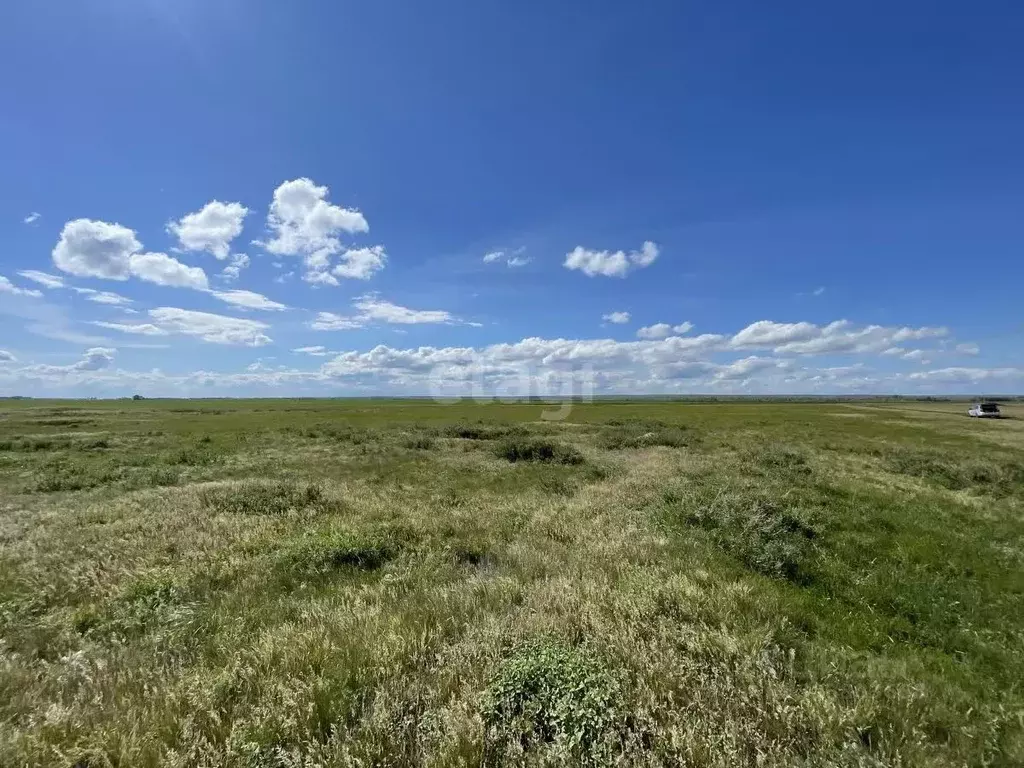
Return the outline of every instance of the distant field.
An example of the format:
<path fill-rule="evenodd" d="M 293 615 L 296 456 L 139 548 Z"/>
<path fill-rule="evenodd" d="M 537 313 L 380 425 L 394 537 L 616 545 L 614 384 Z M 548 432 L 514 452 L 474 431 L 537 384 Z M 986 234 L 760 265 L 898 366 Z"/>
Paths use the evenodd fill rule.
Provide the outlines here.
<path fill-rule="evenodd" d="M 815 766 L 1024 765 L 1024 404 L 1009 405 L 1002 421 L 968 420 L 963 403 L 605 402 L 574 406 L 566 421 L 544 421 L 558 406 L 373 400 L 43 401 L 0 402 L 0 766 L 472 766 L 485 765 Z"/>

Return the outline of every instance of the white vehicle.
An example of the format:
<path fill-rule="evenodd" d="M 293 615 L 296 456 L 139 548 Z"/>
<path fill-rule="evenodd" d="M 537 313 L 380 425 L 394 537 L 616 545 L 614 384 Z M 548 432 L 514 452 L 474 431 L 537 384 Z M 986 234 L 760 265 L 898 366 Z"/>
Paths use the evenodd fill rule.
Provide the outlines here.
<path fill-rule="evenodd" d="M 972 405 L 968 412 L 969 417 L 982 418 L 1000 418 L 1001 414 L 998 405 L 994 403 L 977 403 Z"/>

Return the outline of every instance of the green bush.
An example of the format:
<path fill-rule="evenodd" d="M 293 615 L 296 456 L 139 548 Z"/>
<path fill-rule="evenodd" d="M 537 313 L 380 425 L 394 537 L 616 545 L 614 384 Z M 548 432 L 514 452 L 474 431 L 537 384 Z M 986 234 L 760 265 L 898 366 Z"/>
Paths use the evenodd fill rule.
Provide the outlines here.
<path fill-rule="evenodd" d="M 486 727 L 485 764 L 520 764 L 525 752 L 574 764 L 611 764 L 620 750 L 625 726 L 619 681 L 604 664 L 584 650 L 573 648 L 551 641 L 537 641 L 522 647 L 501 663 L 485 692 L 481 713 Z"/>
<path fill-rule="evenodd" d="M 472 440 L 492 440 L 515 435 L 526 435 L 526 430 L 520 425 L 490 425 L 458 423 L 442 426 L 438 432 L 442 437 Z"/>
<path fill-rule="evenodd" d="M 493 448 L 495 455 L 512 463 L 521 462 L 538 462 L 574 465 L 583 463 L 585 457 L 574 447 L 550 441 L 535 439 L 510 438 L 503 441 Z"/>
<path fill-rule="evenodd" d="M 278 566 L 286 576 L 303 578 L 322 577 L 337 571 L 347 569 L 362 571 L 374 571 L 396 557 L 407 545 L 411 535 L 403 529 L 384 526 L 364 532 L 336 531 L 317 537 L 306 538 L 285 550 L 278 561 Z"/>
<path fill-rule="evenodd" d="M 201 494 L 201 503 L 218 514 L 279 516 L 292 512 L 310 511 L 319 512 L 333 511 L 337 507 L 337 503 L 328 498 L 319 484 L 298 484 L 286 482 L 265 483 L 247 482 L 240 485 L 205 489 Z"/>
<path fill-rule="evenodd" d="M 691 446 L 697 438 L 684 426 L 668 424 L 659 421 L 647 420 L 639 420 L 629 421 L 613 420 L 608 422 L 597 435 L 597 446 L 608 450 L 636 449 L 657 446 L 661 446 L 677 448 Z"/>
<path fill-rule="evenodd" d="M 705 530 L 714 543 L 752 570 L 769 577 L 783 579 L 797 583 L 807 583 L 812 579 L 808 569 L 814 554 L 813 542 L 818 536 L 817 528 L 805 522 L 800 511 L 788 508 L 774 498 L 764 494 L 749 494 L 742 491 L 723 491 L 718 488 L 689 497 L 670 489 L 662 495 L 668 522 Z"/>
<path fill-rule="evenodd" d="M 435 442 L 431 437 L 424 435 L 420 435 L 407 438 L 402 443 L 403 447 L 412 450 L 431 450 L 436 446 Z"/>

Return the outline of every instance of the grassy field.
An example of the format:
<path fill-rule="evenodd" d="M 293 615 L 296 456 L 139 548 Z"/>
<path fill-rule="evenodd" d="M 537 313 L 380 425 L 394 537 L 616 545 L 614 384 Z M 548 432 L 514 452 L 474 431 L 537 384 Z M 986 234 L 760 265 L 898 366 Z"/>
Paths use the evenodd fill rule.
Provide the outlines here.
<path fill-rule="evenodd" d="M 567 422 L 544 422 L 541 405 L 299 400 L 279 401 L 5 402 L 0 416 L 0 766 L 318 766 L 593 765 L 724 766 L 1023 765 L 1024 742 L 1024 404 L 1007 407 L 1011 419 L 984 423 L 966 418 L 963 404 L 604 403 L 574 406 Z"/>

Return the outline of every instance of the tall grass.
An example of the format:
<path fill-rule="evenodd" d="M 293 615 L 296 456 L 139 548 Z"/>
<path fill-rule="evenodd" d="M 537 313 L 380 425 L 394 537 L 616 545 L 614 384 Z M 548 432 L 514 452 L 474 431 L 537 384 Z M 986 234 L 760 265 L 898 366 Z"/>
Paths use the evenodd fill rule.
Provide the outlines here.
<path fill-rule="evenodd" d="M 16 404 L 0 423 L 0 766 L 340 766 L 371 765 L 922 766 L 1023 764 L 1024 594 L 1024 419 L 977 425 L 943 404 L 892 405 L 599 403 L 574 407 L 570 424 L 540 423 L 541 406 L 283 400 L 107 403 Z"/>

